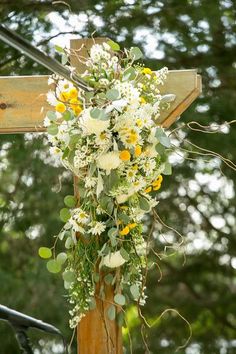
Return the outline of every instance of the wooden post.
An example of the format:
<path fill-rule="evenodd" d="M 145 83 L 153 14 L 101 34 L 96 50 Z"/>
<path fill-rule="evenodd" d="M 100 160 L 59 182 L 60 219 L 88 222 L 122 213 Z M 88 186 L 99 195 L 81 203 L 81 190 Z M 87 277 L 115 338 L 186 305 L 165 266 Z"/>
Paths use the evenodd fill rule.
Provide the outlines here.
<path fill-rule="evenodd" d="M 114 303 L 114 291 L 113 287 L 107 285 L 102 281 L 97 286 L 95 297 L 96 297 L 96 308 L 88 312 L 84 318 L 82 318 L 77 330 L 78 354 L 123 354 L 122 343 L 122 333 L 120 328 L 115 321 L 110 321 L 107 316 L 107 310 L 111 303 Z M 86 68 L 83 63 L 83 58 L 87 57 L 87 52 L 94 43 L 93 39 L 71 40 L 70 48 L 71 52 L 70 57 L 71 65 L 75 67 L 79 73 L 85 72 Z M 74 191 L 75 195 L 79 200 L 78 187 L 78 179 L 75 175 L 74 180 Z M 105 299 L 101 300 L 99 297 L 99 291 L 101 287 L 104 287 Z M 105 41 L 105 38 L 96 38 L 96 43 L 101 43 Z M 82 62 L 78 59 L 81 58 Z M 117 309 L 119 311 L 118 306 Z"/>

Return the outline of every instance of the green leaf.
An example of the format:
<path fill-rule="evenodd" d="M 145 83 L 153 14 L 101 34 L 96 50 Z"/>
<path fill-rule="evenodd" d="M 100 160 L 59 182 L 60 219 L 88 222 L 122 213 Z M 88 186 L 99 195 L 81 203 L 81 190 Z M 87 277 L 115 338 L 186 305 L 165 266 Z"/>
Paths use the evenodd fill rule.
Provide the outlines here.
<path fill-rule="evenodd" d="M 139 289 L 137 285 L 135 284 L 134 284 L 130 286 L 130 291 L 134 300 L 138 300 L 138 299 L 140 295 Z"/>
<path fill-rule="evenodd" d="M 119 51 L 120 49 L 120 48 L 119 44 L 111 40 L 110 39 L 107 43 L 111 48 L 113 51 Z"/>
<path fill-rule="evenodd" d="M 150 209 L 150 205 L 147 199 L 143 197 L 140 197 L 139 200 L 139 205 L 141 209 L 145 211 L 149 211 Z"/>
<path fill-rule="evenodd" d="M 169 148 L 171 146 L 170 139 L 166 136 L 161 136 L 159 139 L 160 144 L 167 148 Z"/>
<path fill-rule="evenodd" d="M 118 218 L 126 224 L 128 224 L 130 222 L 130 218 L 127 214 L 123 213 L 119 213 L 118 216 Z"/>
<path fill-rule="evenodd" d="M 125 305 L 126 300 L 124 296 L 125 295 L 120 294 L 116 294 L 114 297 L 114 299 L 115 303 L 121 306 Z"/>
<path fill-rule="evenodd" d="M 89 308 L 90 310 L 94 310 L 96 307 L 96 301 L 94 297 L 91 297 L 89 301 L 90 301 L 89 304 Z"/>
<path fill-rule="evenodd" d="M 108 120 L 109 118 L 109 117 L 105 112 L 103 109 L 95 108 L 93 108 L 90 112 L 90 114 L 93 119 L 104 120 Z"/>
<path fill-rule="evenodd" d="M 104 278 L 105 283 L 108 285 L 112 284 L 113 278 L 112 274 L 107 274 Z"/>
<path fill-rule="evenodd" d="M 111 101 L 117 100 L 118 99 L 120 95 L 118 90 L 116 89 L 111 89 L 107 91 L 106 94 L 107 99 L 109 99 Z"/>
<path fill-rule="evenodd" d="M 56 113 L 55 111 L 48 111 L 47 113 L 47 117 L 51 120 L 53 120 L 57 118 Z"/>
<path fill-rule="evenodd" d="M 143 57 L 143 54 L 141 50 L 137 47 L 131 47 L 130 51 L 131 57 L 132 55 L 133 60 L 138 60 Z"/>
<path fill-rule="evenodd" d="M 107 312 L 108 318 L 112 321 L 115 319 L 116 315 L 116 310 L 114 305 L 112 305 L 108 308 Z"/>
<path fill-rule="evenodd" d="M 118 312 L 116 320 L 119 327 L 122 327 L 124 323 L 124 315 L 123 311 L 119 311 L 121 312 Z"/>
<path fill-rule="evenodd" d="M 64 53 L 64 49 L 58 45 L 55 45 L 55 50 L 60 53 Z"/>
<path fill-rule="evenodd" d="M 129 68 L 124 71 L 122 79 L 123 81 L 134 80 L 136 76 L 136 72 L 134 68 L 132 67 Z"/>
<path fill-rule="evenodd" d="M 69 144 L 70 148 L 74 148 L 77 143 L 78 143 L 80 139 L 80 135 L 76 134 L 74 136 L 73 134 L 70 138 Z"/>
<path fill-rule="evenodd" d="M 127 261 L 128 261 L 130 257 L 129 256 L 128 252 L 122 247 L 120 250 L 120 253 L 123 258 Z"/>
<path fill-rule="evenodd" d="M 75 196 L 71 195 L 67 195 L 64 199 L 64 202 L 66 206 L 70 208 L 74 208 L 76 206 L 77 202 L 77 200 Z"/>
<path fill-rule="evenodd" d="M 65 65 L 66 64 L 68 60 L 68 56 L 64 53 L 63 52 L 61 59 L 62 66 L 63 65 Z"/>
<path fill-rule="evenodd" d="M 74 272 L 68 270 L 62 273 L 63 280 L 69 283 L 71 283 L 75 281 L 76 279 Z"/>
<path fill-rule="evenodd" d="M 172 168 L 171 164 L 167 161 L 165 164 L 164 171 L 162 173 L 165 175 L 171 175 L 172 173 Z"/>
<path fill-rule="evenodd" d="M 55 124 L 53 124 L 49 126 L 48 125 L 47 130 L 48 134 L 53 135 L 57 135 L 58 131 L 58 126 Z"/>
<path fill-rule="evenodd" d="M 65 247 L 66 249 L 70 249 L 74 244 L 74 243 L 71 237 L 68 237 L 65 242 Z"/>
<path fill-rule="evenodd" d="M 165 147 L 159 143 L 157 145 L 156 143 L 155 149 L 162 158 L 165 154 L 166 152 L 166 151 Z"/>
<path fill-rule="evenodd" d="M 65 208 L 64 208 L 60 210 L 60 218 L 63 222 L 67 222 L 70 218 L 71 217 L 69 209 Z"/>
<path fill-rule="evenodd" d="M 56 259 L 59 264 L 62 265 L 66 262 L 67 258 L 67 254 L 64 252 L 62 252 L 58 254 Z"/>
<path fill-rule="evenodd" d="M 93 279 L 95 283 L 98 283 L 100 279 L 100 277 L 98 273 L 93 273 Z"/>
<path fill-rule="evenodd" d="M 39 256 L 44 259 L 46 259 L 51 258 L 52 254 L 52 252 L 50 248 L 44 247 L 40 247 L 38 251 Z"/>
<path fill-rule="evenodd" d="M 62 118 L 67 121 L 74 119 L 72 118 L 74 118 L 72 112 L 69 110 L 67 110 L 63 113 Z"/>
<path fill-rule="evenodd" d="M 47 268 L 49 272 L 53 273 L 57 273 L 61 271 L 61 265 L 55 260 L 51 260 L 47 262 Z"/>

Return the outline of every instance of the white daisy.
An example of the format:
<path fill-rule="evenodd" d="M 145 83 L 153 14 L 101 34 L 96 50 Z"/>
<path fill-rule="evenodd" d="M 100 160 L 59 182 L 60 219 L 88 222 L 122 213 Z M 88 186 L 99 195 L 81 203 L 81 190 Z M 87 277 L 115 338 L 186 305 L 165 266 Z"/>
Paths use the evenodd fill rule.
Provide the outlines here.
<path fill-rule="evenodd" d="M 88 230 L 90 231 L 87 231 L 93 235 L 100 235 L 105 231 L 106 227 L 105 223 L 103 222 L 93 222 L 89 224 L 89 226 L 93 226 Z"/>

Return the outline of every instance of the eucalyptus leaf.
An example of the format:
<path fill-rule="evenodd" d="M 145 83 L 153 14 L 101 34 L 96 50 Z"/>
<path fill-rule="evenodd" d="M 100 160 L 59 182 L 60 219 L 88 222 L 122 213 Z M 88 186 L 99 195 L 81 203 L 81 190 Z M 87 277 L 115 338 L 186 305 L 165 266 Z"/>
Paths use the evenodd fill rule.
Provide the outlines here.
<path fill-rule="evenodd" d="M 77 202 L 77 200 L 75 196 L 71 195 L 67 195 L 64 199 L 64 202 L 66 206 L 70 208 L 74 208 L 76 206 Z"/>
<path fill-rule="evenodd" d="M 109 117 L 103 109 L 95 108 L 93 108 L 90 112 L 90 114 L 93 119 L 104 120 L 108 120 L 109 118 Z"/>
<path fill-rule="evenodd" d="M 143 57 L 143 54 L 141 50 L 137 47 L 131 47 L 130 52 L 131 55 L 134 60 L 138 60 Z"/>
<path fill-rule="evenodd" d="M 120 294 L 116 294 L 114 297 L 114 302 L 119 305 L 122 306 L 124 306 L 126 301 L 125 297 L 123 296 L 125 295 Z"/>
<path fill-rule="evenodd" d="M 47 268 L 49 272 L 53 273 L 57 273 L 61 271 L 61 265 L 55 260 L 51 260 L 47 262 Z"/>
<path fill-rule="evenodd" d="M 113 51 L 119 51 L 120 49 L 120 48 L 119 44 L 111 40 L 110 39 L 107 43 L 111 48 Z"/>
<path fill-rule="evenodd" d="M 73 272 L 69 270 L 65 271 L 62 274 L 63 280 L 69 283 L 71 283 L 75 281 L 76 279 L 74 272 Z"/>
<path fill-rule="evenodd" d="M 165 165 L 164 169 L 162 173 L 165 175 L 171 175 L 172 173 L 172 168 L 171 164 L 167 161 L 166 163 L 165 161 Z"/>
<path fill-rule="evenodd" d="M 130 286 L 130 291 L 134 300 L 138 300 L 138 299 L 140 295 L 139 289 L 137 285 L 135 284 L 134 284 Z"/>
<path fill-rule="evenodd" d="M 104 278 L 105 283 L 108 285 L 112 284 L 113 278 L 112 274 L 108 273 L 110 274 L 107 274 Z"/>
<path fill-rule="evenodd" d="M 55 124 L 51 124 L 51 125 L 47 127 L 47 130 L 48 134 L 53 135 L 57 135 L 58 131 L 58 126 Z"/>
<path fill-rule="evenodd" d="M 64 252 L 62 252 L 58 254 L 56 259 L 58 263 L 62 265 L 66 262 L 67 258 L 67 254 Z"/>
<path fill-rule="evenodd" d="M 114 305 L 112 305 L 108 308 L 107 312 L 108 318 L 112 321 L 115 319 L 116 315 L 116 310 Z"/>
<path fill-rule="evenodd" d="M 119 327 L 122 327 L 124 323 L 124 315 L 123 311 L 119 311 L 121 312 L 118 312 L 116 320 Z"/>
<path fill-rule="evenodd" d="M 117 100 L 118 99 L 120 95 L 118 90 L 113 88 L 114 89 L 111 89 L 106 92 L 106 96 L 108 100 L 113 101 Z"/>
<path fill-rule="evenodd" d="M 94 310 L 96 307 L 96 301 L 94 297 L 92 297 L 91 299 L 90 297 L 89 304 L 89 308 L 90 310 Z"/>
<path fill-rule="evenodd" d="M 62 114 L 62 118 L 67 121 L 72 120 L 74 118 L 72 112 L 68 110 L 67 110 Z"/>
<path fill-rule="evenodd" d="M 150 205 L 147 199 L 143 197 L 140 197 L 139 200 L 139 205 L 141 209 L 145 211 L 149 211 L 150 209 Z"/>
<path fill-rule="evenodd" d="M 54 47 L 57 52 L 61 53 L 65 53 L 64 49 L 58 45 L 54 45 L 56 46 Z"/>
<path fill-rule="evenodd" d="M 126 69 L 123 74 L 122 80 L 124 81 L 133 80 L 135 79 L 136 75 L 135 69 L 133 67 L 129 67 L 131 68 Z"/>
<path fill-rule="evenodd" d="M 68 61 L 68 56 L 64 53 L 63 52 L 61 59 L 62 66 L 63 65 L 65 65 Z"/>
<path fill-rule="evenodd" d="M 44 259 L 46 259 L 51 258 L 52 254 L 52 252 L 50 248 L 44 247 L 40 247 L 38 251 L 39 256 Z"/>
<path fill-rule="evenodd" d="M 74 244 L 74 243 L 71 237 L 68 237 L 65 242 L 65 247 L 66 249 L 70 249 Z"/>
<path fill-rule="evenodd" d="M 57 118 L 56 113 L 55 111 L 48 111 L 47 113 L 47 117 L 51 120 L 53 120 Z"/>
<path fill-rule="evenodd" d="M 123 258 L 127 261 L 128 261 L 130 257 L 129 256 L 128 252 L 122 247 L 120 250 L 120 253 Z"/>
<path fill-rule="evenodd" d="M 60 210 L 60 219 L 64 222 L 66 222 L 70 219 L 71 215 L 69 209 L 65 208 L 64 208 Z"/>

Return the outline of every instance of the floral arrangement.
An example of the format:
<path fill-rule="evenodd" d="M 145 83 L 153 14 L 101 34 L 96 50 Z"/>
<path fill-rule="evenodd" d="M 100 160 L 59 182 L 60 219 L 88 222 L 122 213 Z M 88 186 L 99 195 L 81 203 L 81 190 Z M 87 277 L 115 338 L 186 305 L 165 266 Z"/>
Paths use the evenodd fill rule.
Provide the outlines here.
<path fill-rule="evenodd" d="M 68 291 L 69 301 L 72 305 L 70 325 L 73 329 L 89 309 L 96 307 L 96 297 L 105 297 L 102 286 L 97 294 L 97 284 L 101 282 L 114 286 L 114 303 L 109 307 L 107 315 L 112 320 L 116 318 L 122 323 L 123 312 L 117 311 L 115 305 L 124 306 L 132 299 L 142 306 L 145 302 L 145 292 L 144 271 L 147 265 L 146 251 L 146 243 L 143 233 L 143 222 L 145 214 L 158 204 L 157 197 L 164 175 L 171 174 L 171 167 L 168 161 L 170 142 L 166 133 L 156 122 L 162 111 L 168 107 L 175 95 L 161 95 L 159 90 L 169 72 L 165 67 L 155 72 L 139 63 L 143 53 L 136 47 L 121 51 L 119 45 L 112 41 L 101 44 L 94 44 L 88 54 L 88 58 L 83 59 L 87 69 L 81 76 L 91 89 L 87 91 L 82 90 L 72 83 L 54 75 L 49 82 L 54 84 L 55 90 L 48 92 L 48 101 L 54 108 L 47 113 L 44 123 L 47 130 L 51 153 L 60 157 L 62 164 L 75 175 L 74 184 L 76 194 L 64 197 L 65 206 L 60 212 L 61 219 L 65 224 L 57 238 L 65 243 L 65 251 L 56 256 L 55 251 L 45 247 L 39 248 L 39 253 L 42 258 L 51 258 L 47 264 L 48 270 L 55 273 L 61 271 L 65 287 Z M 59 49 L 65 58 L 64 49 Z M 71 68 L 73 76 L 75 69 Z"/>

